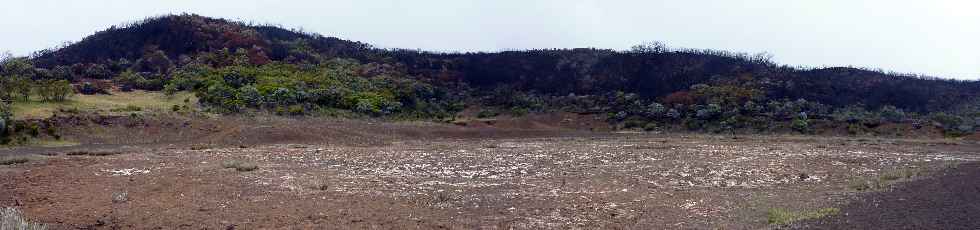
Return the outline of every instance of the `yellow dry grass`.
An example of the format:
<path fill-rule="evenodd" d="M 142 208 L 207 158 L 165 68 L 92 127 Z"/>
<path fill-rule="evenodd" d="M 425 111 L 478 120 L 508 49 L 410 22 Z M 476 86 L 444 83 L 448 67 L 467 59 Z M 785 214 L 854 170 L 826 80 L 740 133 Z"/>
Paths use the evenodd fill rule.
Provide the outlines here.
<path fill-rule="evenodd" d="M 17 101 L 12 104 L 12 107 L 15 119 L 41 119 L 51 117 L 57 110 L 75 110 L 85 112 L 94 112 L 107 115 L 123 115 L 135 112 L 146 112 L 169 111 L 175 105 L 181 106 L 186 105 L 190 106 L 196 104 L 197 99 L 192 93 L 186 92 L 181 92 L 171 96 L 167 96 L 161 92 L 141 91 L 133 91 L 131 92 L 111 92 L 111 95 L 87 95 L 77 94 L 62 102 L 45 102 L 36 100 L 26 101 Z"/>

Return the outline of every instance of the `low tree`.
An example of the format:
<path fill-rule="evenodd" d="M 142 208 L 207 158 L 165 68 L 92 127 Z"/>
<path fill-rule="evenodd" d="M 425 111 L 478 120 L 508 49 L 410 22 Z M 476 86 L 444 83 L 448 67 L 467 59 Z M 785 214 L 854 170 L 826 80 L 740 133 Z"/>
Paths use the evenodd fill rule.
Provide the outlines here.
<path fill-rule="evenodd" d="M 29 79 L 29 78 L 21 76 L 14 76 L 9 79 L 9 87 L 11 91 L 19 95 L 21 99 L 25 101 L 29 101 L 32 92 L 34 87 L 34 82 Z"/>
<path fill-rule="evenodd" d="M 12 83 L 12 79 L 8 77 L 1 75 L 0 76 L 0 101 L 2 101 L 11 100 L 14 92 L 15 91 L 11 84 Z"/>
<path fill-rule="evenodd" d="M 12 112 L 10 107 L 7 103 L 7 102 L 0 100 L 0 139 L 2 139 L 6 136 L 7 132 L 7 128 L 8 120 L 12 116 Z"/>
<path fill-rule="evenodd" d="M 33 64 L 26 58 L 7 58 L 0 63 L 1 70 L 0 74 L 8 76 L 20 77 L 33 78 L 35 73 L 35 68 Z"/>
<path fill-rule="evenodd" d="M 71 85 L 67 80 L 47 80 L 37 84 L 38 93 L 42 98 L 42 100 L 49 101 L 65 101 L 67 97 L 74 93 L 74 90 Z"/>

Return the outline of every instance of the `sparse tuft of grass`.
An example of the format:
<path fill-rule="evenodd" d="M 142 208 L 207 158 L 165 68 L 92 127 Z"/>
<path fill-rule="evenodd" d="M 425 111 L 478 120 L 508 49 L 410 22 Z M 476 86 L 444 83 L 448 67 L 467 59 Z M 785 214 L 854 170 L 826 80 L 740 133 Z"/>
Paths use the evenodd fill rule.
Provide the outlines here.
<path fill-rule="evenodd" d="M 918 176 L 918 171 L 910 169 L 905 169 L 903 170 L 894 171 L 887 173 L 886 173 L 880 176 L 879 179 L 883 181 L 888 182 L 905 179 L 909 179 Z"/>
<path fill-rule="evenodd" d="M 869 181 L 858 179 L 860 180 L 853 180 L 848 184 L 848 188 L 853 190 L 860 191 L 867 191 L 872 189 L 873 187 Z"/>
<path fill-rule="evenodd" d="M 321 179 L 313 182 L 310 186 L 310 188 L 316 190 L 325 191 L 329 189 L 330 188 L 329 183 L 325 180 Z"/>
<path fill-rule="evenodd" d="M 0 229 L 4 229 L 35 230 L 43 230 L 48 228 L 43 224 L 29 221 L 29 220 L 23 217 L 23 213 L 21 211 L 11 207 L 0 208 Z"/>
<path fill-rule="evenodd" d="M 193 144 L 195 145 L 191 145 L 190 150 L 202 150 L 211 149 L 213 146 L 210 144 Z"/>
<path fill-rule="evenodd" d="M 903 180 L 907 180 L 919 176 L 919 171 L 912 169 L 905 169 L 888 172 L 881 175 L 876 178 L 870 179 L 857 179 L 853 180 L 849 183 L 848 188 L 858 191 L 872 191 L 886 188 L 890 185 Z"/>
<path fill-rule="evenodd" d="M 29 162 L 32 159 L 28 157 L 19 156 L 15 156 L 17 157 L 0 157 L 0 165 L 8 165 L 21 164 Z"/>
<path fill-rule="evenodd" d="M 245 172 L 257 170 L 259 168 L 257 164 L 239 161 L 235 160 L 236 161 L 227 161 L 222 164 L 224 168 L 233 168 L 237 171 L 241 172 Z"/>
<path fill-rule="evenodd" d="M 108 156 L 122 154 L 121 152 L 107 151 L 92 151 L 82 150 L 80 151 L 75 151 L 67 153 L 68 156 Z"/>
<path fill-rule="evenodd" d="M 769 224 L 776 225 L 785 225 L 804 220 L 823 218 L 824 217 L 837 214 L 841 211 L 837 208 L 825 208 L 814 211 L 806 211 L 796 212 L 778 208 L 774 208 L 768 210 L 767 216 L 767 220 Z"/>
<path fill-rule="evenodd" d="M 131 105 L 126 105 L 125 107 L 117 108 L 110 109 L 111 112 L 138 112 L 143 110 L 143 108 L 139 106 Z"/>

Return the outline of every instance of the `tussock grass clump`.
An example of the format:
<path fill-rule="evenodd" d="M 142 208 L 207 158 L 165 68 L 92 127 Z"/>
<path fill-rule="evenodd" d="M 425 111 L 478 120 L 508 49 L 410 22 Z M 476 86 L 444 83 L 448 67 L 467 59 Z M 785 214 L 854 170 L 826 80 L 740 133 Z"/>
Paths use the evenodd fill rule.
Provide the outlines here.
<path fill-rule="evenodd" d="M 309 185 L 309 188 L 314 190 L 325 191 L 331 188 L 329 182 L 324 179 L 318 179 Z"/>
<path fill-rule="evenodd" d="M 225 168 L 233 168 L 237 171 L 241 172 L 245 172 L 257 170 L 259 168 L 257 164 L 246 162 L 234 160 L 235 161 L 226 161 L 221 165 Z"/>
<path fill-rule="evenodd" d="M 29 220 L 23 217 L 23 213 L 21 211 L 11 207 L 7 207 L 3 208 L 0 208 L 0 229 L 6 230 L 8 229 L 15 230 L 42 230 L 47 229 L 47 226 L 39 223 L 29 221 Z"/>
<path fill-rule="evenodd" d="M 84 150 L 80 151 L 75 151 L 67 153 L 68 156 L 107 156 L 123 154 L 121 152 L 107 151 L 91 151 Z"/>
<path fill-rule="evenodd" d="M 30 161 L 32 159 L 29 157 L 25 157 L 21 156 L 17 157 L 11 157 L 0 157 L 0 165 L 10 165 L 26 163 Z"/>
<path fill-rule="evenodd" d="M 209 144 L 195 144 L 190 146 L 190 150 L 203 150 L 212 149 L 213 147 L 213 145 Z"/>
<path fill-rule="evenodd" d="M 776 225 L 785 225 L 804 220 L 823 218 L 824 217 L 837 214 L 841 211 L 837 208 L 825 208 L 814 211 L 806 211 L 796 212 L 778 208 L 774 208 L 768 210 L 767 216 L 767 220 L 769 224 Z"/>
<path fill-rule="evenodd" d="M 124 107 L 110 109 L 111 112 L 138 112 L 143 110 L 143 108 L 139 106 L 132 105 L 128 105 Z"/>

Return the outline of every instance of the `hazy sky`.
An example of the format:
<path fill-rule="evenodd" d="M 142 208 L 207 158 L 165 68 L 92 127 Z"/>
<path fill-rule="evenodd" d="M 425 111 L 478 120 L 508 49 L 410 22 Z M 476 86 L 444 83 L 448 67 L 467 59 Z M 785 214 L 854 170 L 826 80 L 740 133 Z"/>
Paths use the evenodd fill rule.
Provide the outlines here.
<path fill-rule="evenodd" d="M 337 37 L 370 43 L 385 48 L 417 48 L 440 51 L 492 51 L 535 48 L 560 48 L 589 47 L 623 49 L 646 41 L 662 41 L 673 47 L 722 49 L 750 53 L 769 52 L 778 63 L 803 66 L 856 66 L 963 79 L 980 79 L 980 1 L 966 0 L 697 0 L 601 0 L 414 0 L 410 1 L 376 0 L 265 1 L 255 0 L 4 0 L 0 5 L 0 51 L 7 50 L 19 55 L 77 40 L 98 30 L 150 16 L 184 12 L 261 23 L 271 23 Z"/>

